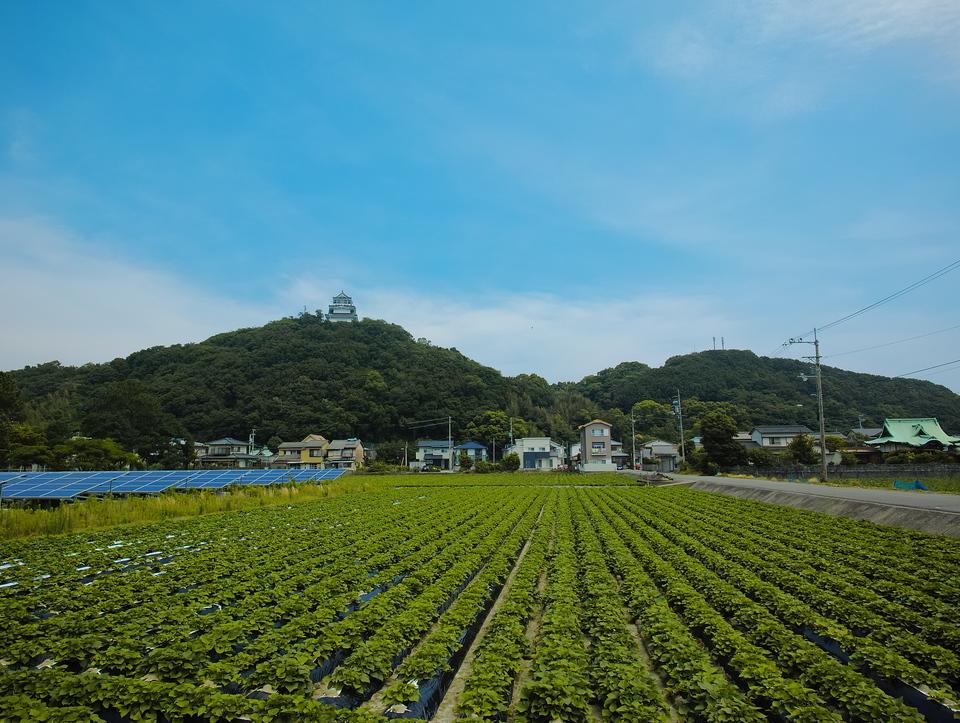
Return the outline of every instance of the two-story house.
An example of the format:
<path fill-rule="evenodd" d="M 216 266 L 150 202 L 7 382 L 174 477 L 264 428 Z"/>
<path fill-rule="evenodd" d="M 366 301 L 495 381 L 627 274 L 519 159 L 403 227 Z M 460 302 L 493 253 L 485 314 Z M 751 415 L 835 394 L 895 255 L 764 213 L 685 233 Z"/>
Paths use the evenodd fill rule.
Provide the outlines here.
<path fill-rule="evenodd" d="M 792 440 L 801 435 L 810 435 L 814 434 L 808 427 L 801 425 L 770 425 L 766 426 L 757 426 L 753 428 L 750 435 L 753 442 L 761 448 L 774 453 L 785 451 Z"/>
<path fill-rule="evenodd" d="M 206 453 L 198 457 L 200 467 L 257 468 L 267 467 L 271 465 L 275 456 L 267 447 L 257 447 L 252 433 L 247 443 L 231 437 L 227 437 L 205 443 Z"/>
<path fill-rule="evenodd" d="M 298 442 L 284 442 L 279 445 L 275 466 L 292 469 L 323 469 L 324 453 L 330 443 L 326 438 L 319 434 L 309 434 L 302 440 Z"/>
<path fill-rule="evenodd" d="M 503 453 L 504 457 L 510 454 L 517 454 L 520 460 L 520 470 L 528 470 L 549 471 L 559 469 L 565 464 L 566 458 L 565 447 L 547 437 L 529 437 L 517 439 L 511 444 L 504 447 Z"/>
<path fill-rule="evenodd" d="M 613 453 L 613 448 L 611 436 L 612 425 L 605 421 L 599 419 L 595 419 L 578 427 L 580 435 L 580 469 L 585 472 L 600 471 L 610 471 L 616 469 Z"/>
<path fill-rule="evenodd" d="M 469 441 L 453 445 L 452 462 L 450 452 L 451 440 L 421 440 L 417 442 L 416 458 L 409 462 L 410 469 L 417 470 L 435 469 L 456 471 L 460 469 L 460 456 L 464 451 L 474 464 L 479 461 L 488 461 L 488 455 L 486 446 L 474 441 Z"/>
<path fill-rule="evenodd" d="M 349 439 L 332 440 L 325 449 L 323 464 L 326 469 L 346 469 L 355 470 L 364 465 L 364 450 L 361 441 L 356 438 L 347 438 Z"/>

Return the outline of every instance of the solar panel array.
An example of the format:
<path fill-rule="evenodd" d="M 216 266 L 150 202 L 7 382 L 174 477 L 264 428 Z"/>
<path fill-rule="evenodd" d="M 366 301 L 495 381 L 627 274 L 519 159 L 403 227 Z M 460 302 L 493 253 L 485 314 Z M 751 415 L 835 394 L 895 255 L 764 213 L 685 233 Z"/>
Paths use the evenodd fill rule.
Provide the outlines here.
<path fill-rule="evenodd" d="M 221 469 L 217 470 L 181 470 L 62 472 L 0 472 L 0 499 L 70 499 L 83 495 L 118 494 L 154 494 L 170 489 L 221 489 L 230 485 L 266 485 L 296 482 L 335 480 L 345 472 L 341 469 L 295 470 L 272 469 L 268 470 Z"/>

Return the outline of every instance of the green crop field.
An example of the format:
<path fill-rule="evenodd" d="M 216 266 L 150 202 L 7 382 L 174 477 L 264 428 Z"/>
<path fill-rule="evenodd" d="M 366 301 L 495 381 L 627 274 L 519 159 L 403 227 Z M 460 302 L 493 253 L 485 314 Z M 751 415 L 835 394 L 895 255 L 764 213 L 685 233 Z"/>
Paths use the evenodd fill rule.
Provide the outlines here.
<path fill-rule="evenodd" d="M 0 543 L 0 721 L 373 721 L 393 718 L 537 721 L 913 721 L 949 719 L 960 684 L 960 541 L 673 487 L 603 486 L 622 477 L 556 475 L 362 477 L 366 489 L 308 501 Z"/>

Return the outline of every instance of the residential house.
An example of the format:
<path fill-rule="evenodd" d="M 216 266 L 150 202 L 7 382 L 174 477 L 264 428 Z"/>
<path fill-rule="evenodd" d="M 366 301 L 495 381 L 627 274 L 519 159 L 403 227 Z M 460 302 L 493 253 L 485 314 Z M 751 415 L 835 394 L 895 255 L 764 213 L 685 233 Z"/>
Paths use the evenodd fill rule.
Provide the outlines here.
<path fill-rule="evenodd" d="M 621 441 L 611 440 L 611 456 L 612 462 L 619 471 L 629 466 L 629 454 L 623 451 L 623 445 Z"/>
<path fill-rule="evenodd" d="M 204 444 L 207 449 L 206 453 L 198 457 L 200 467 L 255 468 L 270 467 L 275 456 L 268 448 L 256 446 L 253 433 L 246 442 L 230 437 L 221 438 Z"/>
<path fill-rule="evenodd" d="M 466 455 L 474 465 L 479 461 L 488 461 L 487 447 L 484 445 L 475 441 L 468 441 L 457 445 L 454 448 L 455 457 L 454 462 L 454 467 L 459 469 L 461 456 Z"/>
<path fill-rule="evenodd" d="M 451 463 L 450 447 L 452 441 L 444 439 L 442 440 L 421 440 L 417 442 L 416 459 L 409 462 L 409 467 L 414 470 L 436 469 L 450 471 L 457 471 L 460 467 L 460 452 L 464 452 L 475 462 L 488 460 L 487 450 L 486 446 L 474 441 L 469 441 L 453 446 L 453 458 Z"/>
<path fill-rule="evenodd" d="M 845 436 L 848 440 L 853 441 L 862 439 L 866 440 L 874 438 L 880 435 L 884 428 L 867 428 L 859 427 L 851 429 Z"/>
<path fill-rule="evenodd" d="M 364 465 L 364 450 L 361 441 L 355 437 L 350 439 L 332 440 L 324 450 L 323 467 L 329 469 L 343 469 L 356 470 Z"/>
<path fill-rule="evenodd" d="M 641 463 L 645 468 L 652 467 L 654 471 L 666 473 L 673 472 L 679 467 L 680 457 L 678 445 L 657 439 L 643 442 L 638 449 Z"/>
<path fill-rule="evenodd" d="M 323 469 L 325 451 L 331 442 L 319 434 L 309 434 L 302 440 L 298 442 L 284 442 L 279 445 L 275 466 L 291 469 Z"/>
<path fill-rule="evenodd" d="M 801 435 L 813 436 L 813 432 L 808 427 L 801 425 L 770 425 L 754 427 L 751 433 L 751 438 L 756 445 L 768 451 L 776 453 L 785 451 L 794 438 Z"/>
<path fill-rule="evenodd" d="M 865 444 L 886 453 L 905 450 L 956 451 L 960 446 L 960 437 L 949 435 L 941 427 L 936 418 L 903 418 L 899 419 L 885 419 L 880 436 L 867 440 Z"/>
<path fill-rule="evenodd" d="M 414 470 L 420 471 L 428 469 L 435 469 L 451 471 L 456 464 L 455 460 L 451 462 L 450 449 L 452 445 L 451 441 L 445 440 L 421 440 L 417 442 L 417 449 L 415 459 L 409 462 L 409 467 Z"/>
<path fill-rule="evenodd" d="M 761 446 L 754 439 L 750 431 L 738 431 L 734 436 L 734 441 L 738 443 L 746 449 L 755 449 Z M 699 438 L 694 438 L 695 445 L 699 445 Z"/>
<path fill-rule="evenodd" d="M 583 472 L 600 471 L 609 471 L 616 468 L 612 454 L 611 433 L 612 425 L 603 420 L 595 419 L 579 427 L 581 451 L 580 468 Z"/>
<path fill-rule="evenodd" d="M 342 291 L 332 299 L 332 303 L 329 305 L 326 320 L 331 322 L 350 321 L 357 321 L 358 319 L 356 308 L 352 301 L 352 298 Z"/>
<path fill-rule="evenodd" d="M 548 437 L 529 437 L 516 439 L 513 443 L 506 446 L 503 451 L 505 457 L 510 454 L 516 454 L 520 460 L 520 470 L 526 470 L 550 471 L 559 469 L 564 466 L 566 459 L 565 449 L 563 445 L 554 441 Z"/>

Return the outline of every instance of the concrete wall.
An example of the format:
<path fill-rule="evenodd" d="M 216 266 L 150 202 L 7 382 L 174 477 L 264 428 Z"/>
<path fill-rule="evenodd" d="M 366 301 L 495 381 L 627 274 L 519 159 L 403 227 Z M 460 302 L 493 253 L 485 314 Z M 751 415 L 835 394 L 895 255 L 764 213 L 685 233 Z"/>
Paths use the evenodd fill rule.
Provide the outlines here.
<path fill-rule="evenodd" d="M 695 489 L 764 502 L 820 512 L 832 515 L 870 521 L 879 524 L 918 530 L 924 532 L 960 538 L 960 515 L 952 513 L 883 504 L 879 504 L 833 497 L 819 496 L 747 487 L 739 487 L 700 481 L 691 486 Z"/>

